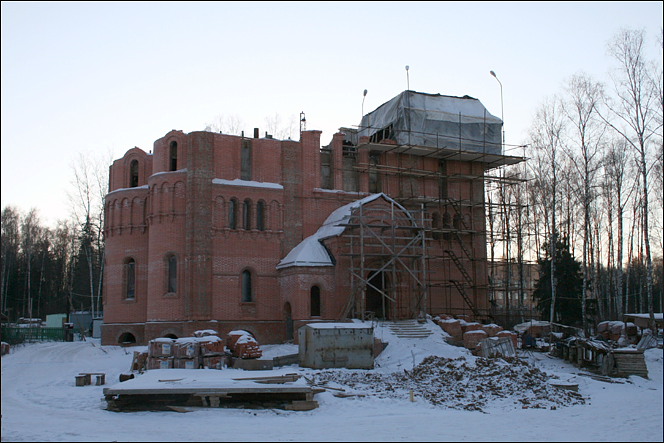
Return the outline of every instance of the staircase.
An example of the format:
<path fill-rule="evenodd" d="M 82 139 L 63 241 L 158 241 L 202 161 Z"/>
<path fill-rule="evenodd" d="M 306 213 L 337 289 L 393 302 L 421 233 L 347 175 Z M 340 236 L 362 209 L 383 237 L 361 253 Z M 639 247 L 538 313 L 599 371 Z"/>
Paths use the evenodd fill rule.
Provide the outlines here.
<path fill-rule="evenodd" d="M 391 332 L 399 338 L 411 339 L 426 338 L 434 334 L 425 324 L 418 323 L 417 320 L 402 320 L 400 321 L 395 321 L 385 322 L 385 325 L 389 328 Z"/>

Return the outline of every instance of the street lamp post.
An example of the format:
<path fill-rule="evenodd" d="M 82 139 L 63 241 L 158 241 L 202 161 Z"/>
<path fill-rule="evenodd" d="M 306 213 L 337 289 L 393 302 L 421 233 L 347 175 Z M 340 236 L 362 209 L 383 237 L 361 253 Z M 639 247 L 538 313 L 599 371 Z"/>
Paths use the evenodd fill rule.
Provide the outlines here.
<path fill-rule="evenodd" d="M 502 131 L 502 143 L 503 153 L 504 151 L 505 140 L 504 121 L 504 117 L 503 96 L 503 88 L 502 83 L 498 78 L 496 74 L 492 69 L 490 73 L 498 82 L 500 86 L 501 96 L 501 109 Z"/>

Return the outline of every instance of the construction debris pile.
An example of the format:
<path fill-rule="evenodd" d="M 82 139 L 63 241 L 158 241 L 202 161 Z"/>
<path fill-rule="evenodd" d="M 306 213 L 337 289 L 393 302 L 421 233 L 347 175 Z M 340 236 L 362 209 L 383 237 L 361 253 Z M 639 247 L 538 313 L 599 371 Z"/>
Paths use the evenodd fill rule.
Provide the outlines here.
<path fill-rule="evenodd" d="M 514 349 L 518 349 L 518 333 L 503 330 L 501 326 L 494 324 L 483 324 L 476 322 L 469 322 L 461 318 L 455 318 L 449 315 L 441 314 L 433 320 L 450 336 L 446 342 L 455 345 L 465 347 L 470 350 L 476 355 L 481 355 L 481 344 L 485 339 L 494 337 L 501 338 L 508 338 L 513 342 Z"/>
<path fill-rule="evenodd" d="M 185 337 L 176 339 L 163 337 L 151 340 L 148 345 L 148 352 L 134 357 L 134 363 L 132 363 L 132 370 L 152 369 L 199 369 L 203 368 L 216 369 L 232 366 L 231 358 L 252 359 L 261 357 L 262 353 L 256 340 L 246 331 L 231 331 L 228 335 L 226 342 L 218 336 L 216 331 L 212 330 L 195 331 L 194 337 Z"/>
<path fill-rule="evenodd" d="M 417 397 L 425 399 L 435 405 L 453 409 L 483 411 L 493 405 L 508 406 L 503 403 L 509 401 L 514 408 L 533 408 L 556 409 L 560 407 L 581 404 L 585 404 L 585 399 L 577 392 L 549 383 L 552 377 L 526 362 L 516 358 L 477 358 L 472 362 L 463 357 L 452 359 L 434 356 L 429 356 L 410 371 L 405 370 L 401 373 L 384 374 L 358 371 L 338 371 L 332 370 L 322 371 L 314 375 L 311 383 L 315 385 L 325 385 L 335 383 L 366 395 L 374 395 L 384 398 L 408 398 L 410 390 Z"/>

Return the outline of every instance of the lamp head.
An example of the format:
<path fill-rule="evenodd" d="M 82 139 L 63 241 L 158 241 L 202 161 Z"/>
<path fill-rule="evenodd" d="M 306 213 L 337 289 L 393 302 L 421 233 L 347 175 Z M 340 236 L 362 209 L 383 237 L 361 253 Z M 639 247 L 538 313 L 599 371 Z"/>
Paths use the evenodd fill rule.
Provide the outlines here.
<path fill-rule="evenodd" d="M 494 71 L 492 69 L 490 72 L 491 75 L 497 78 L 497 77 Z"/>

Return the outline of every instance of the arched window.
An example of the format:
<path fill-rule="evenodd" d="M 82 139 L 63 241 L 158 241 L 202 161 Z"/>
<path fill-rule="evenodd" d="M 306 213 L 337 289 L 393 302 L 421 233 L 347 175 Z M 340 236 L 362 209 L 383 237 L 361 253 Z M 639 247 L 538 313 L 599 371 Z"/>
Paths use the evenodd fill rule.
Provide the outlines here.
<path fill-rule="evenodd" d="M 317 286 L 312 286 L 310 293 L 310 315 L 313 317 L 321 315 L 321 311 L 320 288 Z"/>
<path fill-rule="evenodd" d="M 125 299 L 135 299 L 135 283 L 136 279 L 135 272 L 135 262 L 133 258 L 129 258 L 125 263 Z"/>
<path fill-rule="evenodd" d="M 175 171 L 177 170 L 178 148 L 177 142 L 174 141 L 170 143 L 169 156 L 169 170 L 171 171 Z"/>
<path fill-rule="evenodd" d="M 242 302 L 248 303 L 253 301 L 252 278 L 251 273 L 248 269 L 242 272 L 242 276 L 241 280 L 242 284 Z"/>
<path fill-rule="evenodd" d="M 243 201 L 243 228 L 246 230 L 250 230 L 251 228 L 251 200 L 248 199 Z"/>
<path fill-rule="evenodd" d="M 256 213 L 256 228 L 260 231 L 264 231 L 265 229 L 265 202 L 261 200 L 257 202 Z"/>
<path fill-rule="evenodd" d="M 167 293 L 177 293 L 177 257 L 173 254 L 167 255 Z"/>
<path fill-rule="evenodd" d="M 237 210 L 238 204 L 237 199 L 233 198 L 232 198 L 229 203 L 229 228 L 232 229 L 237 229 Z"/>
<path fill-rule="evenodd" d="M 137 187 L 138 185 L 139 180 L 138 171 L 138 161 L 136 160 L 132 160 L 130 164 L 130 174 L 129 187 Z"/>

